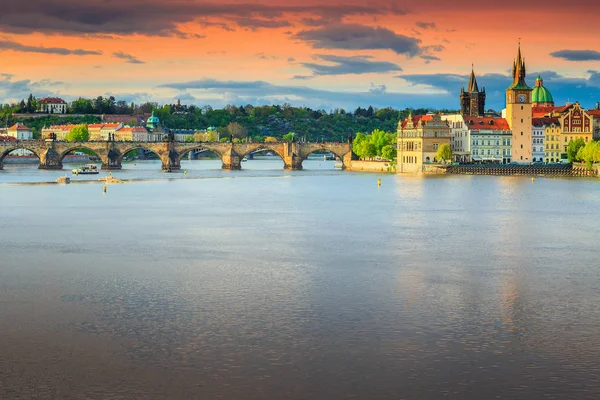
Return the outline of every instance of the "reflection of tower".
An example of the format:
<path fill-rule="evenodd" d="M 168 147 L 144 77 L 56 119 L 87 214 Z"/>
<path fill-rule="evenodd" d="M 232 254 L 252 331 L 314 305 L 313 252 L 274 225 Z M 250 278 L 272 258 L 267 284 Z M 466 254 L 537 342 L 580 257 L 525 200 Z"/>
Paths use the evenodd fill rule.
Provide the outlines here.
<path fill-rule="evenodd" d="M 531 95 L 532 89 L 525 83 L 526 71 L 525 62 L 521 55 L 520 44 L 519 45 L 517 57 L 513 65 L 513 83 L 506 91 L 506 119 L 512 131 L 512 160 L 516 162 L 529 163 L 532 159 L 532 112 Z"/>
<path fill-rule="evenodd" d="M 485 87 L 480 92 L 479 90 L 474 71 L 474 69 L 472 69 L 468 87 L 466 93 L 463 86 L 461 89 L 460 99 L 461 109 L 461 114 L 471 116 L 483 116 L 485 112 L 485 97 L 486 99 Z"/>

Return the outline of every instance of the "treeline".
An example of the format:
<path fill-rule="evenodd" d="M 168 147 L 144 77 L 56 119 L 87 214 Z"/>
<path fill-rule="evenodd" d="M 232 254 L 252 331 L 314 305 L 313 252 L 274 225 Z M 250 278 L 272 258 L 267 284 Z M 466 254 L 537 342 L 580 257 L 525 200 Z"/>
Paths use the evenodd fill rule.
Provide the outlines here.
<path fill-rule="evenodd" d="M 416 115 L 439 111 L 451 113 L 457 110 L 405 109 L 401 110 L 390 108 L 377 109 L 370 106 L 366 108 L 359 107 L 352 111 L 341 109 L 327 110 L 318 110 L 305 107 L 293 107 L 288 104 L 264 106 L 241 105 L 241 106 L 229 105 L 222 109 L 214 109 L 208 106 L 183 105 L 179 103 L 162 105 L 150 102 L 139 104 L 116 100 L 113 96 L 107 97 L 99 96 L 93 99 L 79 98 L 70 104 L 68 113 L 88 115 L 117 114 L 139 116 L 146 115 L 154 111 L 164 127 L 172 129 L 205 129 L 212 126 L 217 128 L 220 133 L 227 135 L 227 127 L 234 122 L 242 126 L 253 141 L 261 141 L 270 136 L 279 139 L 293 131 L 296 140 L 317 141 L 346 141 L 350 135 L 354 135 L 358 132 L 370 133 L 377 129 L 387 132 L 396 132 L 398 121 L 405 118 L 411 112 Z M 37 109 L 37 99 L 30 94 L 28 101 L 0 106 L 0 123 L 11 124 L 22 122 L 39 132 L 38 127 L 59 123 L 71 123 L 86 122 L 65 117 L 58 120 L 47 120 L 17 119 L 12 115 L 16 113 L 25 113 Z"/>
<path fill-rule="evenodd" d="M 390 108 L 376 109 L 372 107 L 364 108 L 358 108 L 353 111 L 338 109 L 329 111 L 312 109 L 307 107 L 293 107 L 288 104 L 265 106 L 235 106 L 229 105 L 222 109 L 214 109 L 208 106 L 201 108 L 190 106 L 180 109 L 173 105 L 165 105 L 154 112 L 168 128 L 181 129 L 215 126 L 223 134 L 227 134 L 227 126 L 232 123 L 237 123 L 247 129 L 247 134 L 254 141 L 263 141 L 267 137 L 274 137 L 278 139 L 293 132 L 295 140 L 314 141 L 347 141 L 350 136 L 354 136 L 358 132 L 370 133 L 377 129 L 387 132 L 396 132 L 399 119 L 403 119 L 411 112 L 416 115 L 428 113 L 427 109 L 410 109 L 398 110 Z"/>

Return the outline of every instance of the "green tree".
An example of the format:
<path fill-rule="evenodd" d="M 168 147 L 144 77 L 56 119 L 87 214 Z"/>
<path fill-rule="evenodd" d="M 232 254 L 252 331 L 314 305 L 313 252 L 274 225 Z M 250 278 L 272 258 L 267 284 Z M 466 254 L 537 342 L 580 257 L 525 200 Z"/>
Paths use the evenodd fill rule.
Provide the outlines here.
<path fill-rule="evenodd" d="M 291 142 L 293 139 L 295 135 L 294 132 L 290 132 L 282 136 L 282 141 Z"/>
<path fill-rule="evenodd" d="M 453 154 L 451 148 L 449 144 L 444 144 L 439 147 L 437 152 L 436 155 L 436 159 L 439 160 L 450 161 L 452 158 Z"/>
<path fill-rule="evenodd" d="M 578 157 L 577 156 L 580 149 L 586 146 L 585 142 L 583 138 L 579 138 L 577 139 L 569 142 L 567 149 L 567 157 L 569 162 L 579 161 Z"/>
<path fill-rule="evenodd" d="M 88 141 L 89 139 L 89 134 L 88 129 L 86 125 L 80 125 L 71 129 L 71 131 L 66 135 L 65 140 L 71 142 L 79 142 Z"/>
<path fill-rule="evenodd" d="M 381 155 L 384 159 L 389 160 L 393 160 L 396 158 L 397 154 L 397 150 L 391 145 L 387 145 L 383 147 L 381 151 Z"/>

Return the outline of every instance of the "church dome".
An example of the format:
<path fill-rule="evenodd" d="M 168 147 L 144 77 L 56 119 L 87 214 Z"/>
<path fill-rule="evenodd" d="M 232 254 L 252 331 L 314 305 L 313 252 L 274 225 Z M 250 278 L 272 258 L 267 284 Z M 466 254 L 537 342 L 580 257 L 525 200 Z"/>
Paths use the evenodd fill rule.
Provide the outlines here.
<path fill-rule="evenodd" d="M 153 111 L 151 117 L 148 118 L 147 123 L 156 125 L 160 122 L 159 118 L 154 115 L 154 113 Z"/>
<path fill-rule="evenodd" d="M 552 96 L 549 90 L 543 86 L 543 81 L 540 75 L 536 80 L 536 84 L 532 91 L 532 103 L 536 104 L 540 104 L 553 105 L 554 101 Z"/>

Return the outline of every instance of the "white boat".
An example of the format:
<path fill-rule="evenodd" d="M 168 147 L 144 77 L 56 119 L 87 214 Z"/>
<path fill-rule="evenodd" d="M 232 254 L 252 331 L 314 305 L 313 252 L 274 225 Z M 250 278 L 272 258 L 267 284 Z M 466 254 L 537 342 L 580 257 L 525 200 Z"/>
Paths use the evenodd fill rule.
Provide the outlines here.
<path fill-rule="evenodd" d="M 244 158 L 240 161 L 244 162 L 248 161 L 247 157 L 242 157 Z"/>
<path fill-rule="evenodd" d="M 83 174 L 81 175 L 90 174 L 97 174 L 99 173 L 97 165 L 93 164 L 89 164 L 76 169 L 72 169 L 72 173 L 76 175 Z"/>
<path fill-rule="evenodd" d="M 343 163 L 339 162 L 341 163 L 336 163 L 334 166 L 334 168 L 342 169 L 343 167 Z"/>

